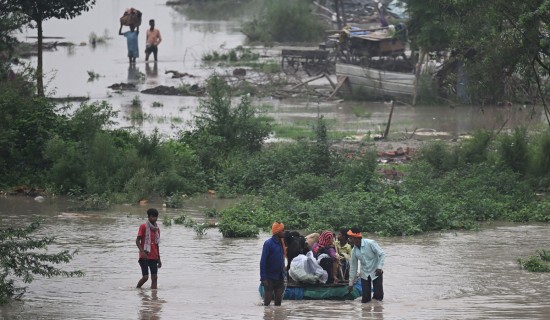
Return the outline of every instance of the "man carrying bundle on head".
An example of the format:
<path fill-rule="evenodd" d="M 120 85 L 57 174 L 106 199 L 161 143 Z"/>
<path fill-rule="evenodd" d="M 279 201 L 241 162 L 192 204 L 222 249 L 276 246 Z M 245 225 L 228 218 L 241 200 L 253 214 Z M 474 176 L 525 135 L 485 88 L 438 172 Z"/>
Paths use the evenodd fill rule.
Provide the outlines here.
<path fill-rule="evenodd" d="M 363 238 L 359 228 L 351 228 L 347 233 L 350 242 L 353 246 L 350 265 L 349 287 L 348 291 L 351 292 L 353 288 L 355 276 L 358 270 L 358 262 L 361 262 L 360 274 L 362 289 L 362 303 L 370 302 L 372 298 L 377 300 L 382 301 L 384 296 L 383 287 L 383 269 L 385 258 L 385 253 L 375 240 Z M 371 283 L 374 290 L 371 298 Z"/>
<path fill-rule="evenodd" d="M 284 228 L 284 224 L 275 221 L 272 226 L 272 237 L 265 241 L 263 247 L 260 263 L 260 280 L 264 289 L 264 305 L 268 306 L 274 297 L 275 305 L 280 307 L 285 288 L 285 265 L 286 247 L 284 241 L 285 232 Z"/>

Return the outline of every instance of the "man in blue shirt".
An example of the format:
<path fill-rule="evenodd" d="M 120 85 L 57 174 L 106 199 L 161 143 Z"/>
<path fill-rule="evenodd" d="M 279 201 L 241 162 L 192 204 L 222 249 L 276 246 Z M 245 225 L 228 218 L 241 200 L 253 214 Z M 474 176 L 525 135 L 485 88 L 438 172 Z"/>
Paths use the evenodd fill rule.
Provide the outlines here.
<path fill-rule="evenodd" d="M 260 280 L 264 288 L 264 305 L 268 306 L 274 297 L 276 307 L 281 305 L 284 290 L 285 270 L 285 258 L 286 248 L 284 242 L 284 225 L 278 222 L 274 222 L 272 228 L 272 237 L 265 241 L 263 247 L 260 263 Z"/>
<path fill-rule="evenodd" d="M 123 33 L 122 30 L 123 25 L 121 23 L 119 31 L 119 35 L 122 35 L 126 37 L 127 41 L 128 56 L 130 64 L 135 64 L 136 60 L 139 56 L 138 40 L 139 32 L 139 27 L 138 25 L 137 30 L 134 25 L 130 25 L 130 31 L 127 31 Z"/>
<path fill-rule="evenodd" d="M 370 302 L 373 298 L 382 302 L 384 296 L 383 287 L 383 269 L 385 258 L 385 253 L 375 240 L 363 238 L 359 228 L 353 228 L 348 231 L 349 240 L 353 247 L 350 264 L 349 285 L 349 292 L 353 290 L 354 279 L 358 269 L 358 262 L 360 262 L 360 274 L 362 289 L 362 303 Z M 371 281 L 374 291 L 371 299 Z"/>

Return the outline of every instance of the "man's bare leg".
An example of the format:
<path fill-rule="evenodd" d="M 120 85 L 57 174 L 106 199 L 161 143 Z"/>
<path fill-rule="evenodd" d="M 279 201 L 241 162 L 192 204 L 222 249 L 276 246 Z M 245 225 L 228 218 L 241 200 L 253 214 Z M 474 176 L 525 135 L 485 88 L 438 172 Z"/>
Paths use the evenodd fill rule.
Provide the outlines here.
<path fill-rule="evenodd" d="M 136 287 L 139 288 L 141 288 L 144 283 L 148 281 L 148 276 L 143 276 L 139 281 Z"/>
<path fill-rule="evenodd" d="M 151 289 L 157 289 L 157 282 L 158 276 L 156 275 L 151 275 L 151 279 L 152 281 L 151 285 Z"/>

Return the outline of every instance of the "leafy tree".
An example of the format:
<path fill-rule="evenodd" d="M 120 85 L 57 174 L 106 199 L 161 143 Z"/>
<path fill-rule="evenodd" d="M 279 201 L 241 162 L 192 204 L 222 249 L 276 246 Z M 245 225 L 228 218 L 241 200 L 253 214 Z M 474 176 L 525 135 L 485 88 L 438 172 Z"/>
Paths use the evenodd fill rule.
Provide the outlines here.
<path fill-rule="evenodd" d="M 95 0 L 50 0 L 46 1 L 40 0 L 11 0 L 2 5 L 6 12 L 13 12 L 23 15 L 29 23 L 34 23 L 33 27 L 36 27 L 38 39 L 38 54 L 37 77 L 37 92 L 39 96 L 44 96 L 43 75 L 43 52 L 42 48 L 43 42 L 43 22 L 51 18 L 64 19 L 71 19 L 90 9 L 95 4 Z"/>
<path fill-rule="evenodd" d="M 47 142 L 60 128 L 62 118 L 55 113 L 55 104 L 42 97 L 38 97 L 33 94 L 34 88 L 30 74 L 34 70 L 28 70 L 19 73 L 15 80 L 0 81 L 0 180 L 2 185 L 15 185 L 25 183 L 30 184 L 39 182 L 41 172 L 51 164 L 43 158 L 42 154 Z"/>
<path fill-rule="evenodd" d="M 0 230 L 0 303 L 6 303 L 10 298 L 20 296 L 25 293 L 25 288 L 16 286 L 13 278 L 19 278 L 25 283 L 31 283 L 35 278 L 35 276 L 41 276 L 49 278 L 59 276 L 71 277 L 84 275 L 83 271 L 64 271 L 54 266 L 61 263 L 68 263 L 76 252 L 70 252 L 66 250 L 56 253 L 46 253 L 42 251 L 47 249 L 48 245 L 53 244 L 54 238 L 48 237 L 37 238 L 30 235 L 41 225 L 37 220 L 27 227 L 19 229 L 11 228 Z"/>
<path fill-rule="evenodd" d="M 189 145 L 197 154 L 205 170 L 220 171 L 223 162 L 231 155 L 238 152 L 251 153 L 260 150 L 263 143 L 271 131 L 271 127 L 267 120 L 258 116 L 258 111 L 245 96 L 237 106 L 232 105 L 231 89 L 221 78 L 214 76 L 208 82 L 208 97 L 200 101 L 198 114 L 194 116 L 194 130 L 180 133 L 180 141 Z"/>
<path fill-rule="evenodd" d="M 6 10 L 6 5 L 9 0 L 0 0 L 0 85 L 9 79 L 14 74 L 10 74 L 11 59 L 17 40 L 13 33 L 21 28 L 24 23 L 20 15 Z"/>
<path fill-rule="evenodd" d="M 494 102 L 513 99 L 521 101 L 539 99 L 545 107 L 547 121 L 550 125 L 550 116 L 545 97 L 548 90 L 543 80 L 550 74 L 550 42 L 547 37 L 550 26 L 550 0 L 535 0 L 531 1 L 513 0 L 496 0 L 492 1 L 472 0 L 406 0 L 411 18 L 409 25 L 409 34 L 412 40 L 427 51 L 448 49 L 453 51 L 449 63 L 454 65 L 455 77 L 457 66 L 464 66 L 469 76 L 470 82 L 468 87 L 469 93 L 476 102 Z"/>

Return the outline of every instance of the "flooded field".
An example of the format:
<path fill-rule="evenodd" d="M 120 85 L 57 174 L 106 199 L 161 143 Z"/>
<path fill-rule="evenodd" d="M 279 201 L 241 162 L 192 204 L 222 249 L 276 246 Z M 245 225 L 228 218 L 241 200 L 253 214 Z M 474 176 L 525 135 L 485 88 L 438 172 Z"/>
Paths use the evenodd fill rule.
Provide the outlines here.
<path fill-rule="evenodd" d="M 164 0 L 139 1 L 121 0 L 98 0 L 93 10 L 71 20 L 47 20 L 44 26 L 44 35 L 48 37 L 62 37 L 62 39 L 46 39 L 46 41 L 67 41 L 77 45 L 70 47 L 60 47 L 56 50 L 44 52 L 44 68 L 47 91 L 56 97 L 79 96 L 89 97 L 91 101 L 107 101 L 119 112 L 118 127 L 129 127 L 149 133 L 156 129 L 167 136 L 174 136 L 180 129 L 189 129 L 189 121 L 198 104 L 198 97 L 165 96 L 142 94 L 141 90 L 158 86 L 200 85 L 214 72 L 229 72 L 201 64 L 203 54 L 246 45 L 244 36 L 239 30 L 242 22 L 250 17 L 254 11 L 253 1 L 236 2 L 230 9 L 212 14 L 209 6 L 196 6 L 191 9 L 166 6 Z M 408 106 L 400 105 L 394 112 L 391 129 L 392 139 L 410 138 L 412 131 L 425 128 L 424 136 L 448 138 L 470 133 L 479 128 L 488 129 L 513 128 L 520 123 L 541 123 L 540 112 L 532 116 L 530 106 L 514 106 L 505 108 L 479 107 Z M 328 101 L 321 99 L 302 99 L 296 98 L 282 100 L 270 98 L 254 100 L 255 104 L 269 106 L 267 113 L 281 124 L 306 126 L 320 114 L 329 120 L 329 129 L 350 132 L 379 134 L 384 131 L 390 110 L 388 102 L 356 102 Z M 134 6 L 143 12 L 143 21 L 140 31 L 140 55 L 134 68 L 128 64 L 125 38 L 118 35 L 119 19 L 124 9 Z M 144 59 L 145 30 L 149 19 L 155 19 L 157 28 L 161 31 L 163 40 L 159 47 L 159 61 L 146 63 Z M 135 83 L 138 90 L 118 92 L 107 87 L 119 83 Z M 35 42 L 36 31 L 28 28 L 21 36 L 22 41 Z M 107 38 L 105 43 L 99 43 L 92 47 L 88 40 L 92 33 Z M 187 72 L 195 77 L 175 79 L 167 71 Z M 260 53 L 279 52 L 276 48 L 258 49 Z M 90 80 L 89 71 L 98 76 Z M 30 62 L 37 63 L 34 57 Z"/>

